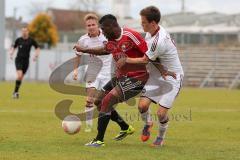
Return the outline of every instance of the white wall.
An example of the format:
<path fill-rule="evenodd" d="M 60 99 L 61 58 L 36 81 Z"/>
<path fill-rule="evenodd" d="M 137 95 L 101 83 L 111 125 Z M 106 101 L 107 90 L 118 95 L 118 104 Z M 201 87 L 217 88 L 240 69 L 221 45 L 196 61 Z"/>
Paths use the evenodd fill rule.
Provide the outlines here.
<path fill-rule="evenodd" d="M 74 57 L 75 55 L 76 54 L 72 51 L 61 51 L 58 49 L 45 50 L 41 50 L 40 55 L 38 59 L 38 63 L 35 62 L 33 62 L 32 57 L 34 54 L 34 50 L 33 48 L 31 52 L 30 65 L 28 71 L 25 76 L 25 80 L 36 80 L 36 77 L 38 77 L 37 81 L 38 80 L 43 81 L 48 81 L 50 75 L 55 68 L 64 62 Z M 10 60 L 9 55 L 7 55 L 6 60 L 6 70 L 5 79 L 8 80 L 15 80 L 16 76 L 16 73 L 15 64 L 14 60 Z M 67 78 L 68 81 L 71 81 L 72 77 L 72 75 L 69 75 Z M 86 68 L 82 67 L 79 72 L 81 72 Z M 80 78 L 81 80 L 82 78 L 82 74 L 79 74 Z M 38 76 L 35 74 L 38 73 Z M 38 67 L 36 65 L 38 64 Z M 37 67 L 38 68 L 38 72 L 37 69 Z"/>

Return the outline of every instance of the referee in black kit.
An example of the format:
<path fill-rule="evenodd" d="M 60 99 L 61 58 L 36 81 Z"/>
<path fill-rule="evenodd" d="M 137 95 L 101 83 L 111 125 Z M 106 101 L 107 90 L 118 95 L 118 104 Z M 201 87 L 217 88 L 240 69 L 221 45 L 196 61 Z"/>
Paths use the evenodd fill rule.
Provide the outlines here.
<path fill-rule="evenodd" d="M 29 64 L 29 60 L 31 48 L 33 45 L 35 48 L 35 54 L 33 58 L 33 61 L 36 61 L 39 55 L 40 51 L 40 49 L 36 41 L 33 39 L 29 37 L 29 31 L 27 27 L 23 27 L 21 31 L 22 31 L 22 36 L 16 39 L 16 40 L 13 46 L 11 47 L 10 52 L 10 59 L 14 60 L 13 59 L 14 51 L 15 51 L 17 47 L 18 49 L 17 55 L 15 59 L 15 63 L 16 69 L 17 77 L 15 85 L 15 88 L 13 93 L 13 97 L 14 99 L 18 99 L 19 97 L 19 92 L 18 92 L 21 85 L 21 83 L 25 74 L 27 71 Z"/>

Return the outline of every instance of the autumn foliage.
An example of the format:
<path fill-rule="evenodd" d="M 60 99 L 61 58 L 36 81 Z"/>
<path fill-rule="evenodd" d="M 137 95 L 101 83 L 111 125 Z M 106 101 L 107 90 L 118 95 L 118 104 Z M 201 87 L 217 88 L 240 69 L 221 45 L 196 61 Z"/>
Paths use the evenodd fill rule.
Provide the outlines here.
<path fill-rule="evenodd" d="M 56 45 L 59 39 L 59 38 L 56 26 L 53 23 L 51 18 L 48 14 L 44 13 L 39 13 L 33 20 L 29 25 L 30 36 L 33 38 L 42 46 L 45 44 L 48 44 L 49 47 L 54 46 Z"/>

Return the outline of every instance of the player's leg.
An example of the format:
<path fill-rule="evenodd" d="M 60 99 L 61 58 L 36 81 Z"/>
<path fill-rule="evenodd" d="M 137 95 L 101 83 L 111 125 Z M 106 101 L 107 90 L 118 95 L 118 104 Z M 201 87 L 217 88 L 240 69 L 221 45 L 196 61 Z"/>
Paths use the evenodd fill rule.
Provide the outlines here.
<path fill-rule="evenodd" d="M 24 79 L 24 74 L 25 74 L 27 70 L 29 65 L 29 61 L 27 60 L 22 60 L 16 59 L 15 62 L 16 69 L 17 71 L 16 70 L 17 77 L 15 82 L 15 86 L 13 96 L 14 100 L 15 99 L 19 98 L 19 90 L 22 83 L 23 77 Z"/>
<path fill-rule="evenodd" d="M 155 103 L 159 101 L 159 96 L 160 90 L 159 86 L 161 86 L 161 84 L 157 83 L 160 81 L 158 80 L 152 76 L 154 74 L 151 74 L 146 84 L 143 89 L 141 97 L 139 101 L 138 108 L 141 115 L 141 117 L 144 123 L 144 126 L 142 130 L 141 140 L 144 142 L 148 140 L 150 138 L 150 134 L 153 123 L 151 118 L 150 107 L 151 102 L 153 102 Z M 159 74 L 158 72 L 155 74 Z"/>
<path fill-rule="evenodd" d="M 113 139 L 118 141 L 123 139 L 128 135 L 129 135 L 133 134 L 135 130 L 131 125 L 127 124 L 128 123 L 124 121 L 124 120 L 119 114 L 114 107 L 113 110 L 112 110 L 110 115 L 110 119 L 115 122 L 120 126 L 121 130 L 117 136 Z M 102 100 L 106 94 L 107 93 L 109 92 L 100 91 L 102 92 L 99 92 L 97 97 L 95 101 L 95 105 L 97 106 L 99 111 L 100 111 Z"/>
<path fill-rule="evenodd" d="M 107 94 L 108 93 L 117 85 L 117 81 L 116 77 L 114 77 L 110 79 L 108 78 L 107 77 L 107 81 L 103 81 L 106 83 L 104 85 L 102 80 L 99 81 L 99 84 L 98 89 L 100 89 L 96 91 L 96 96 L 94 100 L 94 104 L 98 107 L 97 108 L 99 112 L 101 108 L 101 104 L 103 99 Z"/>
<path fill-rule="evenodd" d="M 19 92 L 18 94 L 19 90 L 19 89 L 21 85 L 23 77 L 23 73 L 22 70 L 18 70 L 16 71 L 17 77 L 15 83 L 15 89 L 14 87 L 13 97 L 14 99 L 18 99 L 19 97 Z"/>
<path fill-rule="evenodd" d="M 143 142 L 147 141 L 150 137 L 150 132 L 153 125 L 153 124 L 150 112 L 150 108 L 149 108 L 152 101 L 152 100 L 148 99 L 150 98 L 144 97 L 142 96 L 139 101 L 138 108 L 139 111 L 141 115 L 142 121 L 144 122 L 144 126 L 142 132 L 141 139 Z"/>
<path fill-rule="evenodd" d="M 114 105 L 115 105 L 122 101 L 122 96 L 121 89 L 117 86 L 116 86 L 103 98 L 99 115 L 99 120 L 98 124 L 99 130 L 98 128 L 99 133 L 97 137 L 95 137 L 99 140 L 103 140 L 103 137 L 108 123 L 111 118 L 111 112 L 113 109 Z"/>
<path fill-rule="evenodd" d="M 113 108 L 115 104 L 125 101 L 139 94 L 142 90 L 145 84 L 145 82 L 144 80 L 148 78 L 148 75 L 144 75 L 141 77 L 134 78 L 126 77 L 122 77 L 122 78 L 118 80 L 117 85 L 104 97 L 101 105 L 101 109 L 99 114 L 98 125 L 98 134 L 96 138 L 98 140 L 103 140 L 103 137 L 106 130 L 107 125 L 111 117 L 110 112 Z"/>
<path fill-rule="evenodd" d="M 119 125 L 121 129 L 120 134 L 119 134 L 113 139 L 117 140 L 121 140 L 127 136 L 128 134 L 132 134 L 134 132 L 134 128 L 126 123 L 124 120 L 118 113 L 114 108 L 111 112 L 111 120 L 115 122 Z M 97 97 L 98 100 L 95 101 L 97 107 L 101 102 L 101 101 L 106 93 L 108 93 L 107 89 L 110 90 L 114 87 L 116 86 L 116 81 L 109 81 L 112 83 L 108 84 L 109 80 L 109 78 L 102 78 L 100 82 L 100 88 L 105 88 L 105 92 L 101 91 L 99 92 Z M 128 133 L 124 136 L 121 136 L 124 134 L 122 133 Z M 105 86 L 109 86 L 110 87 L 105 87 Z"/>
<path fill-rule="evenodd" d="M 99 88 L 100 82 L 100 78 L 96 76 L 96 74 L 89 71 L 94 71 L 92 70 L 94 69 L 90 70 L 89 67 L 86 76 L 86 86 L 87 96 L 85 108 L 86 116 L 86 125 L 85 132 L 91 132 L 93 126 L 93 122 L 94 106 L 94 101 L 97 94 L 97 89 Z M 91 68 L 91 65 L 90 66 Z"/>
<path fill-rule="evenodd" d="M 174 101 L 179 93 L 181 88 L 182 81 L 182 77 L 179 75 L 178 74 L 177 79 L 173 79 L 172 77 L 168 77 L 166 81 L 167 82 L 172 85 L 172 90 L 169 92 L 163 95 L 159 98 L 159 102 L 158 102 L 160 106 L 157 112 L 158 117 L 159 125 L 158 135 L 156 139 L 153 143 L 152 146 L 162 146 L 165 138 L 169 123 L 168 120 L 169 122 L 168 114 L 167 114 L 169 109 L 171 109 L 174 102 Z"/>
<path fill-rule="evenodd" d="M 96 147 L 103 146 L 104 144 L 103 140 L 106 129 L 110 119 L 111 119 L 111 112 L 114 107 L 117 103 L 125 101 L 135 96 L 140 93 L 143 88 L 145 84 L 145 81 L 141 81 L 143 78 L 144 80 L 149 77 L 147 76 L 149 75 L 144 75 L 141 77 L 135 78 L 123 77 L 119 80 L 118 81 L 117 86 L 116 86 L 105 96 L 104 97 L 102 101 L 101 106 L 100 112 L 98 118 L 98 133 L 95 139 L 86 145 Z M 141 80 L 138 79 L 142 78 L 141 79 Z"/>
<path fill-rule="evenodd" d="M 145 84 L 147 79 L 148 79 L 148 74 L 133 78 L 130 78 L 126 77 L 120 80 L 120 81 L 119 85 L 122 91 L 125 101 L 139 94 L 142 90 Z M 134 129 L 132 126 L 128 126 L 130 127 L 126 130 L 121 130 L 119 134 L 113 139 L 117 140 L 121 140 L 127 136 L 133 134 L 135 130 Z M 136 85 L 137 84 L 139 85 Z M 132 89 L 129 89 L 130 88 Z"/>
<path fill-rule="evenodd" d="M 156 139 L 153 143 L 152 146 L 162 146 L 163 144 L 166 133 L 168 126 L 168 122 L 169 120 L 167 112 L 168 114 L 168 108 L 161 106 L 160 106 L 157 112 L 159 125 L 158 135 Z"/>
<path fill-rule="evenodd" d="M 98 126 L 97 128 L 98 132 L 96 138 L 92 141 L 91 142 L 86 144 L 86 146 L 98 147 L 103 146 L 104 146 L 104 142 L 103 142 L 106 129 L 109 122 L 111 118 L 111 110 L 113 109 L 114 105 L 120 102 L 122 97 L 121 89 L 117 86 L 110 91 L 110 92 L 105 95 L 101 103 L 101 106 L 100 111 L 98 117 Z"/>
<path fill-rule="evenodd" d="M 91 132 L 93 125 L 93 119 L 94 107 L 93 109 L 94 105 L 94 99 L 96 92 L 96 88 L 92 87 L 90 88 L 85 89 L 87 90 L 87 95 L 85 108 L 86 116 L 86 125 L 85 132 Z"/>

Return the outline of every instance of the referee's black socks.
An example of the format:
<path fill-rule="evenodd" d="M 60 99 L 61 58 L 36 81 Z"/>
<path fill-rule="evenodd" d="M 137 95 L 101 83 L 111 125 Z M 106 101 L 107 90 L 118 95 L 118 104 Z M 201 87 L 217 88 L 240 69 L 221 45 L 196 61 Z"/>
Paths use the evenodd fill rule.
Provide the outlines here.
<path fill-rule="evenodd" d="M 22 80 L 21 82 L 21 80 L 16 80 L 15 85 L 14 93 L 18 92 L 21 85 Z"/>

